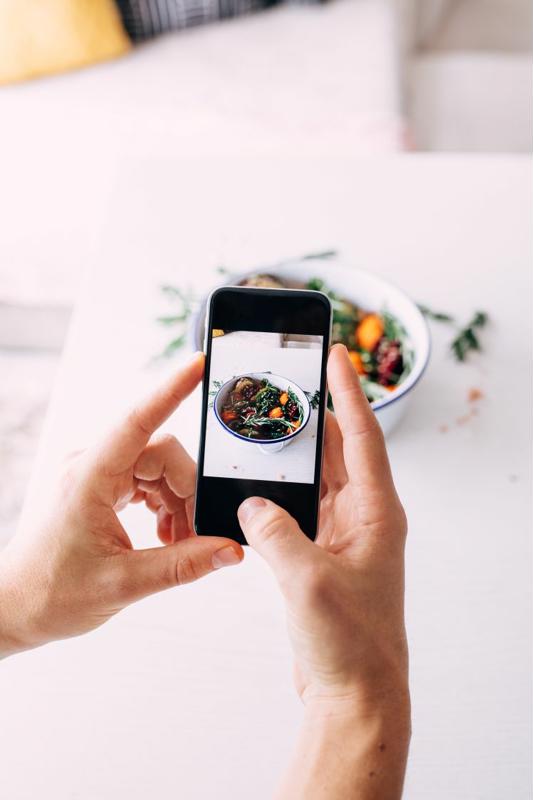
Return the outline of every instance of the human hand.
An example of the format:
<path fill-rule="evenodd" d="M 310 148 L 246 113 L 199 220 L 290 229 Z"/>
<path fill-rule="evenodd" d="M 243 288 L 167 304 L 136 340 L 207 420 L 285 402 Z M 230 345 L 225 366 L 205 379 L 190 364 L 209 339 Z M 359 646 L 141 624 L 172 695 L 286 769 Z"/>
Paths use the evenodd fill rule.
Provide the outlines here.
<path fill-rule="evenodd" d="M 336 415 L 327 414 L 320 523 L 316 544 L 307 538 L 290 515 L 274 504 L 261 498 L 250 498 L 239 507 L 239 521 L 249 543 L 265 558 L 276 576 L 285 600 L 289 633 L 294 653 L 296 686 L 306 707 L 306 718 L 298 750 L 279 797 L 305 800 L 347 798 L 396 798 L 400 796 L 410 731 L 407 646 L 404 624 L 404 546 L 407 526 L 405 514 L 395 490 L 382 434 L 343 345 L 331 349 L 328 365 L 328 380 Z"/>
<path fill-rule="evenodd" d="M 302 533 L 294 519 L 276 505 L 261 498 L 248 499 L 240 507 L 239 518 L 248 542 L 267 560 L 278 580 L 286 602 L 290 637 L 295 655 L 297 688 L 305 704 L 314 699 L 372 695 L 407 687 L 407 651 L 403 617 L 405 515 L 395 490 L 381 430 L 343 346 L 332 347 L 328 365 L 328 380 L 336 415 L 328 414 L 326 424 L 320 526 L 315 545 Z"/>
<path fill-rule="evenodd" d="M 195 486 L 195 464 L 177 440 L 171 435 L 153 436 L 155 432 L 199 382 L 203 373 L 203 356 L 199 354 L 150 397 L 132 410 L 120 424 L 95 446 L 71 457 L 47 507 L 38 510 L 39 523 L 36 528 L 20 530 L 0 556 L 0 656 L 30 648 L 55 639 L 77 635 L 96 628 L 127 605 L 157 591 L 193 581 L 222 566 L 238 563 L 243 557 L 243 549 L 232 540 L 216 537 L 196 537 L 192 529 L 192 510 Z M 157 534 L 165 546 L 135 551 L 116 513 L 129 503 L 144 502 L 157 516 Z"/>

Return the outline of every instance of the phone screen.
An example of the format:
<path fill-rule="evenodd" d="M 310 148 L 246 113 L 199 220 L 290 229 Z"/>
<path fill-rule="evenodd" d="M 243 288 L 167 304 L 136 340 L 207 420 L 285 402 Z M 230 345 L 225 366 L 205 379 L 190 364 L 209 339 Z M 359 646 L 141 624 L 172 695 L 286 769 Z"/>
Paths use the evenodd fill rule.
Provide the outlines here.
<path fill-rule="evenodd" d="M 273 500 L 292 514 L 309 537 L 314 539 L 317 529 L 326 388 L 325 369 L 329 346 L 331 311 L 329 300 L 319 292 L 292 290 L 227 287 L 216 291 L 211 296 L 206 318 L 206 369 L 204 379 L 202 421 L 195 517 L 195 527 L 199 534 L 228 536 L 241 542 L 245 541 L 237 519 L 237 507 L 246 497 L 257 495 Z"/>

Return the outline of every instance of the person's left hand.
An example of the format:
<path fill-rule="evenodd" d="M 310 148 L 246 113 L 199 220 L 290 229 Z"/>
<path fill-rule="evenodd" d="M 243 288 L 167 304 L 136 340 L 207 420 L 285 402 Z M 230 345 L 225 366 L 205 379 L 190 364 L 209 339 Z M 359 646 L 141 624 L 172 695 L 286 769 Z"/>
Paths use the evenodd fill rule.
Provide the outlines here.
<path fill-rule="evenodd" d="M 127 605 L 152 593 L 195 580 L 220 567 L 240 563 L 244 554 L 241 546 L 232 540 L 216 537 L 197 537 L 192 530 L 192 509 L 195 486 L 195 464 L 178 441 L 171 435 L 153 436 L 155 432 L 199 382 L 203 372 L 203 356 L 199 353 L 191 362 L 143 403 L 133 409 L 111 433 L 95 446 L 71 457 L 46 509 L 33 509 L 32 518 L 39 516 L 38 527 L 20 531 L 0 555 L 0 656 L 34 647 L 51 640 L 77 635 L 94 629 Z M 129 503 L 142 501 L 157 514 L 157 533 L 165 546 L 134 551 L 129 537 L 116 514 Z"/>

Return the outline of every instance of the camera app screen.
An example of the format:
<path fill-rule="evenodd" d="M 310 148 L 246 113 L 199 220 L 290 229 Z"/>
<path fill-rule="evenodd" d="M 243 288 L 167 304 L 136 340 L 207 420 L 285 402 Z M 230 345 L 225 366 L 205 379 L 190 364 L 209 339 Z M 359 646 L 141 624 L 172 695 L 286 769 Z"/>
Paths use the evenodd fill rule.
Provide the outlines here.
<path fill-rule="evenodd" d="M 209 378 L 209 403 L 206 428 L 203 476 L 303 483 L 314 483 L 317 440 L 317 430 L 323 337 L 315 335 L 249 331 L 228 331 L 213 329 L 212 334 L 211 364 Z"/>

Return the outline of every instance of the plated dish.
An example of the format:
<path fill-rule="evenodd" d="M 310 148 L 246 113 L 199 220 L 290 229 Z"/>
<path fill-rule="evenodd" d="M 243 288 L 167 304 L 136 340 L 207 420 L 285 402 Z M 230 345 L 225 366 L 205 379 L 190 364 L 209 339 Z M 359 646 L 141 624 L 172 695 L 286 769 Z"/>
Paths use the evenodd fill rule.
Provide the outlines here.
<path fill-rule="evenodd" d="M 223 422 L 229 429 L 249 439 L 277 439 L 291 435 L 301 426 L 303 419 L 303 408 L 292 388 L 283 390 L 273 384 L 268 378 L 258 379 L 251 376 L 242 376 L 236 380 L 223 405 L 220 415 Z"/>
<path fill-rule="evenodd" d="M 362 358 L 366 375 L 360 374 L 361 382 L 383 430 L 387 434 L 397 425 L 411 401 L 413 388 L 417 385 L 424 373 L 430 357 L 430 337 L 426 320 L 415 302 L 395 285 L 369 272 L 326 259 L 312 258 L 288 263 L 271 269 L 267 274 L 256 271 L 227 277 L 226 285 L 264 285 L 265 280 L 281 280 L 285 286 L 294 287 L 312 284 L 310 288 L 318 288 L 317 280 L 322 282 L 334 305 L 333 336 L 335 341 L 341 341 L 348 346 L 349 350 L 357 352 L 357 348 L 350 348 L 350 338 L 360 317 L 350 317 L 356 308 L 366 315 L 376 313 L 382 317 L 385 339 L 391 342 L 399 340 L 403 366 L 402 372 L 395 366 L 391 390 L 377 380 L 378 348 L 369 351 L 376 356 L 367 366 Z M 189 341 L 193 349 L 202 349 L 204 336 L 206 297 L 191 320 Z M 390 320 L 398 324 L 397 331 L 393 333 L 388 325 Z M 346 328 L 342 323 L 343 310 L 347 311 Z M 351 356 L 353 364 L 357 357 Z"/>
<path fill-rule="evenodd" d="M 267 445 L 277 443 L 285 443 L 292 439 L 303 430 L 309 419 L 311 408 L 306 392 L 292 381 L 285 377 L 264 372 L 236 376 L 222 385 L 216 393 L 213 404 L 215 414 L 219 422 L 226 431 L 242 440 Z"/>
<path fill-rule="evenodd" d="M 370 402 L 385 398 L 389 392 L 394 392 L 411 371 L 413 355 L 407 332 L 398 318 L 387 309 L 367 309 L 332 290 L 322 278 L 314 277 L 304 281 L 291 280 L 282 275 L 258 273 L 247 276 L 238 283 L 243 286 L 271 288 L 300 288 L 321 291 L 329 297 L 333 311 L 332 334 L 332 344 L 341 343 L 347 347 L 351 361 L 360 378 L 365 393 Z"/>

